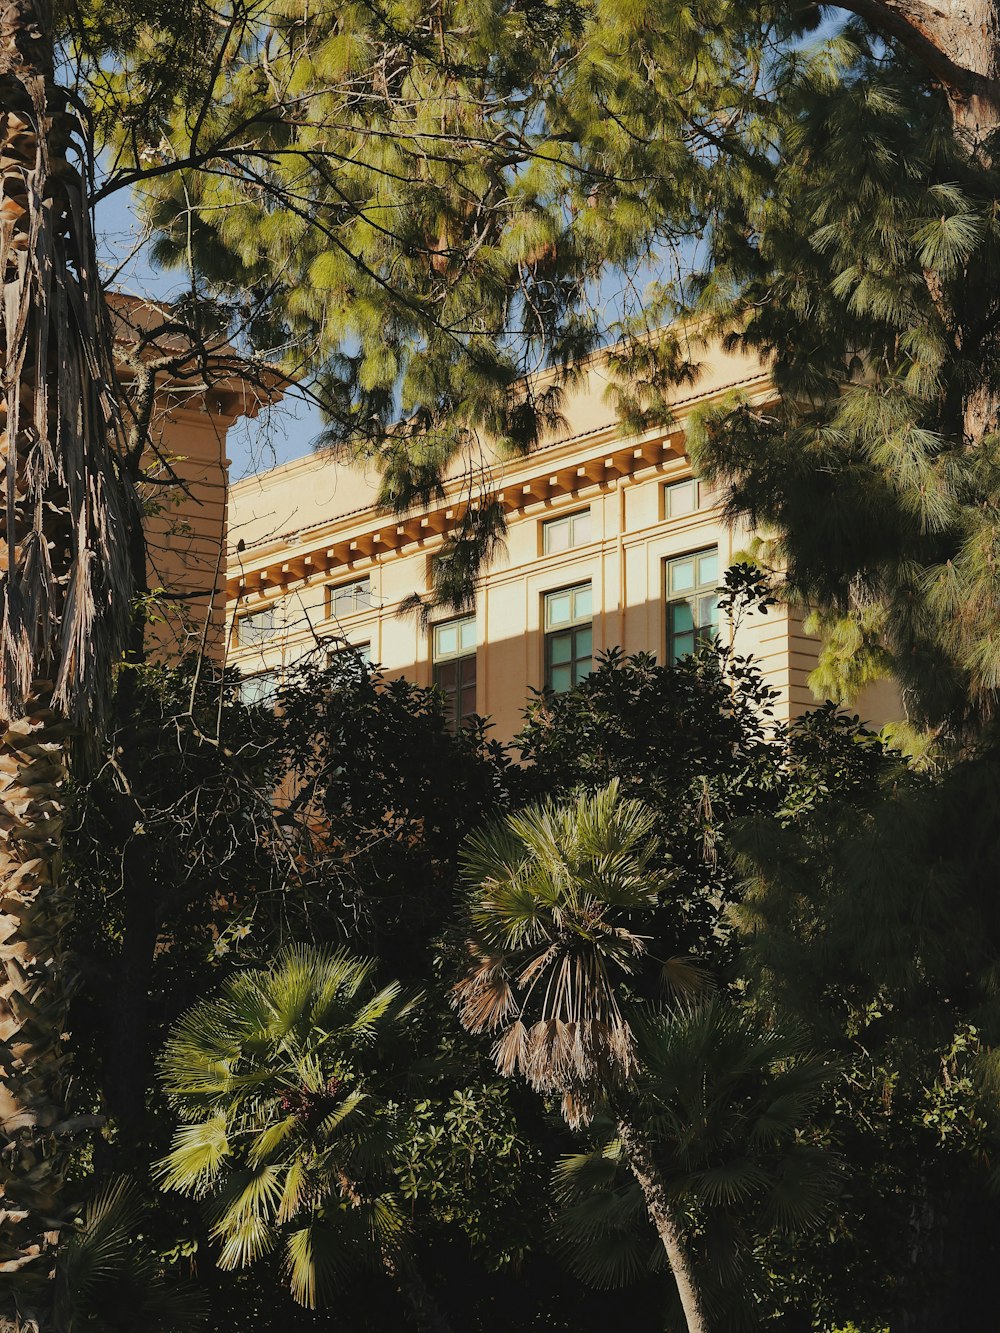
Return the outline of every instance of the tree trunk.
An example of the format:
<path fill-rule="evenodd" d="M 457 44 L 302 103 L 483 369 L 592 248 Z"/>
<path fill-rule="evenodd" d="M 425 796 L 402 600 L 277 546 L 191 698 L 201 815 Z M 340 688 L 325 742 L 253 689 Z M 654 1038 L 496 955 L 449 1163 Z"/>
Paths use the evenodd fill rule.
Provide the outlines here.
<path fill-rule="evenodd" d="M 973 157 L 987 157 L 991 151 L 989 140 L 1000 126 L 1000 19 L 995 0 L 952 0 L 935 8 L 932 31 L 936 41 L 959 68 L 973 76 L 963 88 L 957 79 L 946 86 L 956 133 Z"/>
<path fill-rule="evenodd" d="M 71 1128 L 63 1113 L 68 987 L 60 949 L 70 904 L 60 885 L 60 854 L 70 733 L 84 742 L 99 729 L 111 690 L 112 666 L 126 643 L 132 612 L 127 541 L 139 513 L 121 482 L 116 441 L 123 440 L 110 334 L 91 236 L 84 175 L 68 160 L 72 148 L 84 159 L 86 133 L 54 81 L 54 27 L 49 0 L 0 0 L 0 463 L 0 915 L 0 1310 L 0 1327 L 45 1325 L 55 1244 L 67 1209 L 62 1194 Z"/>
<path fill-rule="evenodd" d="M 709 1327 L 702 1305 L 700 1294 L 663 1180 L 646 1135 L 625 1117 L 618 1116 L 617 1130 L 630 1169 L 643 1192 L 648 1214 L 658 1233 L 674 1278 L 689 1333 L 709 1333 Z"/>
<path fill-rule="evenodd" d="M 990 152 L 989 139 L 1000 124 L 1000 17 L 996 0 L 839 0 L 839 7 L 856 14 L 889 39 L 896 41 L 914 57 L 947 94 L 956 133 L 971 156 L 981 159 Z"/>
<path fill-rule="evenodd" d="M 67 1161 L 66 1138 L 54 1133 L 61 1115 L 68 988 L 58 974 L 61 962 L 61 935 L 69 913 L 60 887 L 59 862 L 65 795 L 65 748 L 68 725 L 47 706 L 52 687 L 39 685 L 23 717 L 9 724 L 0 740 L 0 1130 L 0 1273 L 20 1275 L 16 1311 L 30 1321 L 38 1316 L 37 1304 L 47 1295 L 63 1205 L 61 1195 Z M 13 1317 L 13 1309 L 0 1307 L 0 1320 Z M 9 1276 L 3 1285 L 9 1290 L 16 1285 Z"/>
<path fill-rule="evenodd" d="M 386 1250 L 383 1255 L 384 1268 L 395 1288 L 412 1313 L 414 1326 L 422 1333 L 452 1333 L 451 1326 L 428 1290 L 418 1269 L 410 1255 L 400 1249 L 391 1252 Z"/>

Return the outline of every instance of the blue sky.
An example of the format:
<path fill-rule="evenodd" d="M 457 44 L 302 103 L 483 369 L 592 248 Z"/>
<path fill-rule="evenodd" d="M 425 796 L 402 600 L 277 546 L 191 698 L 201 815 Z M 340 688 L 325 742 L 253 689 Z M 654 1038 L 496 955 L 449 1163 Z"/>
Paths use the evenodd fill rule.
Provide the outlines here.
<path fill-rule="evenodd" d="M 114 286 L 132 295 L 168 301 L 184 284 L 178 275 L 153 269 L 150 265 L 139 225 L 132 209 L 128 191 L 121 190 L 100 202 L 96 211 L 98 257 L 105 280 L 115 275 Z M 229 433 L 228 450 L 232 463 L 231 476 L 233 480 L 308 454 L 321 425 L 316 408 L 299 401 L 287 398 L 253 422 L 237 423 Z"/>

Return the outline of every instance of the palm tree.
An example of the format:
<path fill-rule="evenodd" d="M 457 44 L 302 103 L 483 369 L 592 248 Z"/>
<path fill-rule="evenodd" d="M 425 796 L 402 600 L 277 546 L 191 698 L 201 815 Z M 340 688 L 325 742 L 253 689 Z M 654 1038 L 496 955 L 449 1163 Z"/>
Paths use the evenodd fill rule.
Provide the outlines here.
<path fill-rule="evenodd" d="M 68 909 L 59 869 L 70 734 L 93 735 L 110 692 L 111 667 L 126 642 L 131 610 L 128 546 L 130 510 L 118 485 L 115 460 L 120 425 L 107 317 L 99 285 L 86 198 L 86 131 L 55 84 L 52 16 L 48 0 L 6 0 L 0 18 L 0 267 L 4 292 L 0 324 L 0 452 L 4 465 L 0 521 L 0 999 L 0 1262 L 7 1292 L 19 1288 L 18 1302 L 0 1315 L 30 1323 L 51 1299 L 54 1246 L 68 1214 L 61 1197 L 71 1128 L 62 1114 L 67 990 L 60 943 Z"/>
<path fill-rule="evenodd" d="M 405 1244 L 405 1221 L 391 1180 L 400 1111 L 376 1091 L 366 1053 L 413 1009 L 394 982 L 376 991 L 371 983 L 373 963 L 302 945 L 284 951 L 271 966 L 236 974 L 226 981 L 219 996 L 200 1003 L 176 1023 L 161 1060 L 165 1090 L 182 1123 L 160 1168 L 162 1187 L 211 1201 L 212 1236 L 222 1243 L 218 1264 L 227 1270 L 247 1266 L 280 1247 L 292 1294 L 299 1303 L 314 1309 L 351 1270 L 381 1268 L 408 1303 L 417 1326 L 429 1333 L 448 1333 L 448 1327 L 422 1281 Z"/>
<path fill-rule="evenodd" d="M 588 1122 L 598 1104 L 612 1106 L 619 1139 L 673 1273 L 689 1333 L 708 1333 L 703 1304 L 675 1210 L 647 1133 L 631 1114 L 627 1088 L 639 1069 L 636 1033 L 626 1013 L 628 988 L 645 959 L 647 940 L 636 929 L 651 913 L 668 883 L 652 812 L 638 801 L 621 797 L 617 781 L 563 806 L 550 801 L 525 810 L 466 840 L 461 867 L 468 890 L 468 968 L 453 991 L 461 1020 L 470 1031 L 499 1033 L 493 1053 L 498 1070 L 507 1077 L 518 1070 L 538 1092 L 561 1095 L 563 1114 L 572 1128 Z"/>
<path fill-rule="evenodd" d="M 715 994 L 650 1015 L 636 1026 L 641 1069 L 632 1092 L 672 1198 L 691 1215 L 697 1228 L 702 1296 L 709 1318 L 727 1331 L 754 1326 L 771 1287 L 768 1241 L 815 1227 L 826 1216 L 841 1182 L 836 1160 L 806 1130 L 830 1081 L 833 1067 L 814 1054 L 804 1033 L 794 1025 L 778 1025 Z M 556 1189 L 562 1208 L 555 1225 L 561 1249 L 570 1267 L 594 1286 L 615 1286 L 661 1267 L 662 1252 L 650 1254 L 649 1221 L 642 1192 L 628 1168 L 613 1124 L 599 1134 L 599 1147 L 564 1159 L 557 1170 Z"/>
<path fill-rule="evenodd" d="M 106 1182 L 92 1194 L 78 1223 L 63 1237 L 56 1263 L 52 1323 L 53 1333 L 70 1333 L 84 1325 L 94 1333 L 129 1333 L 138 1327 L 150 1333 L 191 1333 L 203 1325 L 206 1308 L 201 1292 L 167 1277 L 153 1247 L 143 1242 L 144 1200 L 133 1182 L 123 1177 Z"/>

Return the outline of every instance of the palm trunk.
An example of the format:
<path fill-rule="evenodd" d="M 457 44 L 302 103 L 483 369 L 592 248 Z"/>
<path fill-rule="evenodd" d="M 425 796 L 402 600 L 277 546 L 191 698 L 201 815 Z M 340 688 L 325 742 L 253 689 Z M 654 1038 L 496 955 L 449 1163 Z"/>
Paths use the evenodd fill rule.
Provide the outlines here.
<path fill-rule="evenodd" d="M 0 0 L 0 437 L 0 859 L 0 1275 L 0 1326 L 45 1326 L 54 1250 L 66 1208 L 62 1193 L 69 1150 L 63 1106 L 67 985 L 60 954 L 70 903 L 60 887 L 60 850 L 71 730 L 86 741 L 99 726 L 110 694 L 111 665 L 124 645 L 132 612 L 126 540 L 137 514 L 120 488 L 114 441 L 122 438 L 108 322 L 97 275 L 84 178 L 67 157 L 84 136 L 54 80 L 53 20 L 49 0 Z"/>
<path fill-rule="evenodd" d="M 428 1290 L 416 1265 L 408 1254 L 402 1250 L 386 1251 L 383 1255 L 383 1266 L 398 1293 L 408 1306 L 413 1316 L 414 1327 L 422 1333 L 452 1333 L 451 1325 L 442 1314 L 438 1305 Z"/>
<path fill-rule="evenodd" d="M 68 1155 L 64 1138 L 52 1132 L 61 1116 L 67 988 L 56 980 L 61 954 L 61 933 L 68 917 L 59 882 L 59 851 L 64 813 L 66 723 L 47 706 L 52 686 L 39 686 L 23 717 L 9 724 L 0 741 L 0 1042 L 0 1125 L 4 1150 L 0 1159 L 0 1272 L 22 1274 L 19 1310 L 28 1320 L 35 1317 L 33 1289 L 45 1296 L 62 1209 L 61 1195 Z"/>
<path fill-rule="evenodd" d="M 710 1333 L 700 1295 L 681 1234 L 668 1198 L 666 1188 L 646 1135 L 627 1118 L 618 1116 L 617 1130 L 630 1170 L 642 1190 L 649 1216 L 657 1231 L 673 1274 L 687 1327 L 688 1333 Z"/>

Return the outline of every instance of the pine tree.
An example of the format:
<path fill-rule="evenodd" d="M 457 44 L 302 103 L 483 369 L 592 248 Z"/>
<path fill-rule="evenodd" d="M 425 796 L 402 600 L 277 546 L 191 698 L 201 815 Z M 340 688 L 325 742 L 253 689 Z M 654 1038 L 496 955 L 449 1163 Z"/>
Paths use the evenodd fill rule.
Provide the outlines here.
<path fill-rule="evenodd" d="M 232 336 L 307 384 L 327 415 L 326 443 L 376 452 L 384 479 L 383 500 L 401 510 L 434 492 L 457 459 L 469 467 L 486 439 L 512 451 L 524 450 L 557 418 L 560 386 L 540 387 L 523 377 L 552 359 L 568 363 L 592 346 L 591 330 L 579 316 L 587 282 L 598 278 L 605 254 L 576 245 L 564 184 L 577 173 L 572 144 L 547 143 L 545 106 L 572 56 L 581 11 L 546 0 L 462 0 L 461 4 L 308 5 L 237 9 L 221 34 L 213 10 L 196 6 L 193 18 L 203 40 L 185 47 L 184 78 L 173 77 L 177 53 L 152 20 L 120 33 L 95 24 L 92 55 L 98 126 L 116 165 L 106 189 L 135 183 L 141 212 L 153 230 L 158 263 L 190 273 L 193 286 L 228 311 Z M 488 505 L 469 513 L 470 534 L 488 551 L 500 511 Z M 120 73 L 109 80 L 95 53 L 114 48 Z"/>
<path fill-rule="evenodd" d="M 618 206 L 631 193 L 633 255 L 644 238 L 686 230 L 692 242 L 648 294 L 643 319 L 700 316 L 703 331 L 758 352 L 774 366 L 775 400 L 765 411 L 735 399 L 703 416 L 689 443 L 699 467 L 730 487 L 729 510 L 769 536 L 772 563 L 786 574 L 786 591 L 812 608 L 829 644 L 817 683 L 846 697 L 871 678 L 890 673 L 901 682 L 907 716 L 962 740 L 991 711 L 998 680 L 995 528 L 998 398 L 997 187 L 994 146 L 998 126 L 997 15 L 993 6 L 927 6 L 863 0 L 818 29 L 819 12 L 801 5 L 703 7 L 664 16 L 653 6 L 598 5 L 572 95 L 583 158 L 603 165 Z M 665 390 L 685 368 L 674 345 L 635 343 L 635 320 L 617 362 L 628 423 L 651 423 L 664 417 Z"/>
<path fill-rule="evenodd" d="M 734 403 L 705 421 L 696 445 L 700 466 L 732 484 L 731 509 L 775 534 L 774 563 L 787 573 L 787 591 L 814 609 L 830 643 L 819 683 L 845 695 L 880 673 L 898 676 L 912 720 L 960 733 L 984 714 L 997 688 L 993 440 L 999 423 L 994 139 L 1000 113 L 994 2 L 854 0 L 825 21 L 811 4 L 700 3 L 673 9 L 650 3 L 458 0 L 429 7 L 408 3 L 234 12 L 226 26 L 196 8 L 185 41 L 170 36 L 167 6 L 94 23 L 91 44 L 98 119 L 118 157 L 111 186 L 136 181 L 162 262 L 192 267 L 202 290 L 228 302 L 235 327 L 311 381 L 330 418 L 327 441 L 377 453 L 386 502 L 402 509 L 434 492 L 448 468 L 474 468 L 483 442 L 520 451 L 555 419 L 574 356 L 610 340 L 625 425 L 666 421 L 670 386 L 696 372 L 698 337 L 662 331 L 681 315 L 709 316 L 709 331 L 758 350 L 774 364 L 777 400 L 765 414 Z M 503 533 L 502 511 L 488 503 L 471 512 L 456 547 L 473 558 L 439 563 L 463 584 L 438 591 L 457 604 Z M 109 80 L 93 53 L 113 48 L 121 74 Z M 555 372 L 538 391 L 523 373 L 548 364 Z"/>

